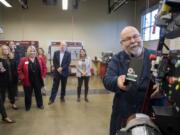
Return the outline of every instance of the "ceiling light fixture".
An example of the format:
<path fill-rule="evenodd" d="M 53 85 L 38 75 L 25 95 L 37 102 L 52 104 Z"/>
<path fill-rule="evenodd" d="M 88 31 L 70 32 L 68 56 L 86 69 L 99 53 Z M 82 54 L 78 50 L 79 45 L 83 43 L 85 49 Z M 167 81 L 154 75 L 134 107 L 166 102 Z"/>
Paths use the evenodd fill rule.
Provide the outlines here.
<path fill-rule="evenodd" d="M 62 0 L 62 8 L 63 10 L 67 10 L 68 8 L 68 0 Z"/>
<path fill-rule="evenodd" d="M 6 0 L 0 0 L 0 2 L 4 5 L 9 8 L 12 7 Z"/>

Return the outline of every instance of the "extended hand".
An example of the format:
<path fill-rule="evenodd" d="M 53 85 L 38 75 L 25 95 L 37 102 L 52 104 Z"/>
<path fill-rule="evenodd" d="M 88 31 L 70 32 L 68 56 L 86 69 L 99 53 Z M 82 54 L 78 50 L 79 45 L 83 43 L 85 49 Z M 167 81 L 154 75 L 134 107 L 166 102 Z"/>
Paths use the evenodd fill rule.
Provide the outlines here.
<path fill-rule="evenodd" d="M 126 76 L 125 75 L 121 75 L 120 77 L 119 75 L 117 82 L 118 86 L 121 90 L 126 91 L 126 86 L 124 84 Z"/>

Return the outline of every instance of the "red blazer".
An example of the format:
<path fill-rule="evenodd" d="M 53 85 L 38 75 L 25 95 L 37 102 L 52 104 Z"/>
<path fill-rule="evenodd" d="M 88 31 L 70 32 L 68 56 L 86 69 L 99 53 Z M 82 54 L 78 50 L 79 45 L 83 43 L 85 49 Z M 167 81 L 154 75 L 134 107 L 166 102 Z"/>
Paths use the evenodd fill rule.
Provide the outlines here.
<path fill-rule="evenodd" d="M 30 86 L 29 76 L 28 67 L 29 61 L 28 57 L 24 57 L 20 59 L 20 62 L 18 66 L 17 72 L 18 72 L 19 79 L 22 81 L 24 87 L 25 86 Z M 37 57 L 40 67 L 41 75 L 42 79 L 46 76 L 47 68 L 44 62 L 41 58 Z"/>
<path fill-rule="evenodd" d="M 39 55 L 37 56 L 43 60 L 45 64 L 47 63 L 47 59 L 46 55 Z"/>

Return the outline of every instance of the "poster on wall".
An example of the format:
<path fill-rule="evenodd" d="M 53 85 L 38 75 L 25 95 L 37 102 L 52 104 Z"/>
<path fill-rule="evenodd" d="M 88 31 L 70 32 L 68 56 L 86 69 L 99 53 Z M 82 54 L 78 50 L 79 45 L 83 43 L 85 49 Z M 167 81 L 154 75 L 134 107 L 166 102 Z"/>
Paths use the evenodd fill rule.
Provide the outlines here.
<path fill-rule="evenodd" d="M 52 41 L 49 43 L 48 52 L 49 56 L 48 54 L 48 59 L 51 60 L 53 59 L 54 52 L 58 50 L 59 50 L 60 41 Z"/>
<path fill-rule="evenodd" d="M 67 42 L 67 48 L 70 53 L 71 51 L 71 59 L 74 60 L 78 60 L 79 58 L 79 53 L 81 48 L 82 50 L 83 46 L 82 42 Z"/>

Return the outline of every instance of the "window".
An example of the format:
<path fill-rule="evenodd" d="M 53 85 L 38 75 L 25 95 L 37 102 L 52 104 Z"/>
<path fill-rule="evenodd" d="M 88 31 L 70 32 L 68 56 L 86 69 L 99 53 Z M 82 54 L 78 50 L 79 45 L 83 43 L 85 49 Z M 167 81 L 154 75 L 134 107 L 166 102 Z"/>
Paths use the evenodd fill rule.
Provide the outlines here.
<path fill-rule="evenodd" d="M 141 26 L 141 30 L 142 36 L 144 41 L 156 40 L 159 39 L 159 34 L 160 28 L 156 26 L 154 31 L 155 16 L 157 14 L 158 10 L 159 9 L 155 9 L 153 10 L 149 11 L 151 12 L 146 12 L 142 17 L 141 22 L 142 20 Z"/>

